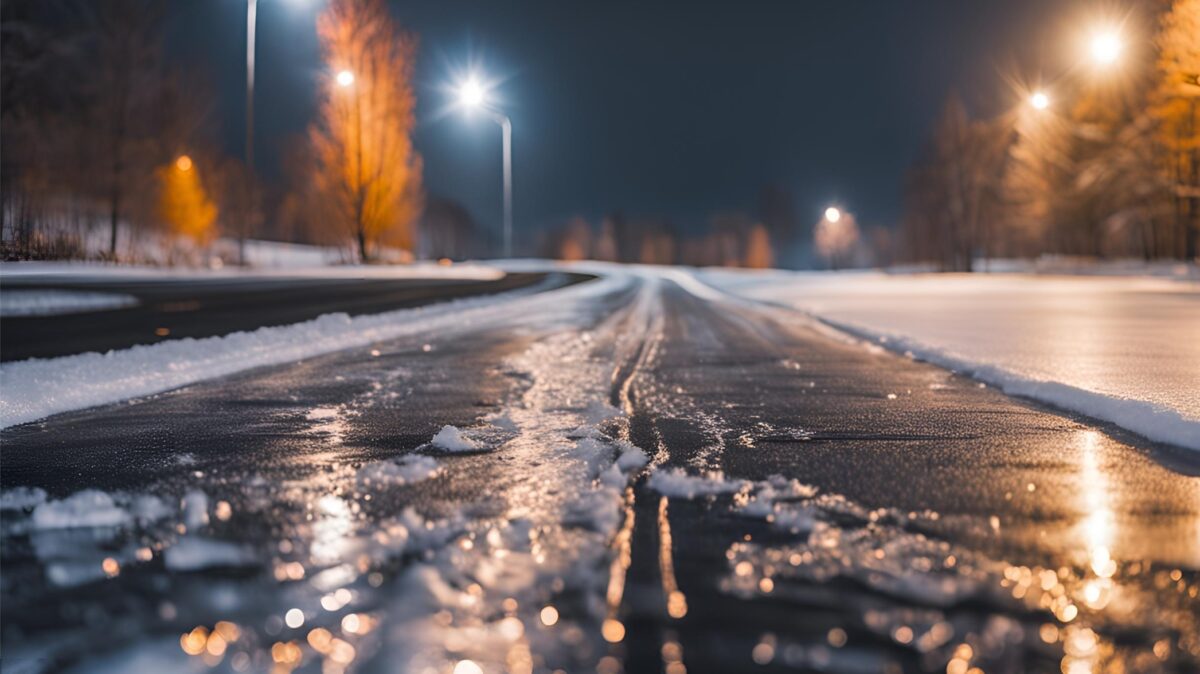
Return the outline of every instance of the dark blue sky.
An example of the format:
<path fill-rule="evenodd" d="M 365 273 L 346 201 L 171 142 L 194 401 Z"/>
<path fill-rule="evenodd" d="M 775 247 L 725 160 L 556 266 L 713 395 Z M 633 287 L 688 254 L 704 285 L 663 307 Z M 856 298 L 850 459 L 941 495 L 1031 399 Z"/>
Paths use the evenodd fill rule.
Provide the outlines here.
<path fill-rule="evenodd" d="M 391 3 L 401 24 L 419 35 L 417 148 L 424 157 L 426 191 L 462 201 L 481 222 L 498 228 L 500 217 L 500 131 L 492 121 L 436 114 L 449 104 L 443 84 L 472 60 L 503 81 L 496 91 L 514 122 L 516 227 L 529 232 L 577 214 L 594 219 L 609 211 L 667 217 L 685 229 L 699 230 L 713 211 L 753 210 L 761 188 L 773 182 L 793 192 L 801 218 L 815 221 L 827 202 L 840 202 L 869 224 L 893 224 L 900 217 L 902 172 L 916 154 L 948 90 L 959 90 L 974 111 L 998 112 L 1012 96 L 1003 79 L 1015 62 L 1036 59 L 1039 41 L 1062 26 L 1071 3 L 1042 0 L 873 0 L 746 2 L 492 2 L 443 0 Z M 321 67 L 313 24 L 322 0 L 259 0 L 256 150 L 259 166 L 269 179 L 278 176 L 282 145 L 303 132 L 313 113 L 316 75 Z M 214 124 L 230 153 L 243 152 L 245 0 L 184 0 L 172 3 L 171 54 L 207 75 L 219 97 Z"/>

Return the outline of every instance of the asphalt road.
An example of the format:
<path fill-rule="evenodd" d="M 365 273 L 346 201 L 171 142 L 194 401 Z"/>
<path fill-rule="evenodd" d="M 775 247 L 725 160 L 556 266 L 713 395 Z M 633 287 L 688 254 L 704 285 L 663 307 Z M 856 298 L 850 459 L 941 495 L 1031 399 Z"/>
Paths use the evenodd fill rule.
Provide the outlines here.
<path fill-rule="evenodd" d="M 739 671 L 956 672 L 1196 671 L 1200 666 L 1200 484 L 1191 458 L 1088 421 L 1013 398 L 938 368 L 858 344 L 786 309 L 732 301 L 677 275 L 596 280 L 540 295 L 503 299 L 503 311 L 481 312 L 427 334 L 210 381 L 137 401 L 71 413 L 3 431 L 3 488 L 38 487 L 57 500 L 88 488 L 104 490 L 138 518 L 118 528 L 39 529 L 20 509 L 6 511 L 3 523 L 4 669 L 146 671 L 179 669 L 413 671 L 730 672 Z M 429 443 L 445 424 L 463 429 L 479 450 L 452 454 Z M 235 623 L 218 644 L 191 630 Z M 147 495 L 160 497 L 167 513 L 137 505 Z"/>
<path fill-rule="evenodd" d="M 12 290 L 75 290 L 133 295 L 139 301 L 136 306 L 115 310 L 48 316 L 4 318 L 0 335 L 0 360 L 8 361 L 59 356 L 90 351 L 104 351 L 186 337 L 200 338 L 268 326 L 292 324 L 336 311 L 354 315 L 377 313 L 469 296 L 490 294 L 529 287 L 544 280 L 545 273 L 516 273 L 494 280 L 415 279 L 260 278 L 201 280 L 96 280 L 69 282 L 53 276 L 5 279 L 4 288 Z"/>

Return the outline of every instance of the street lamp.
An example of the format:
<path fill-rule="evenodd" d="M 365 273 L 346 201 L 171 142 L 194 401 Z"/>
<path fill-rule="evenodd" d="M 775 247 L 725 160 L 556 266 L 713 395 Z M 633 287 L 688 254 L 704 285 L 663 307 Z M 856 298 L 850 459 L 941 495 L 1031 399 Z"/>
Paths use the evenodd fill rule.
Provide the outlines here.
<path fill-rule="evenodd" d="M 457 89 L 459 103 L 467 110 L 478 109 L 483 111 L 501 126 L 502 131 L 503 151 L 504 233 L 504 258 L 512 257 L 512 127 L 510 118 L 488 105 L 486 87 L 473 76 L 460 83 Z"/>
<path fill-rule="evenodd" d="M 833 223 L 838 222 L 841 218 L 841 211 L 835 207 L 831 206 L 826 208 L 824 212 L 825 219 Z"/>
<path fill-rule="evenodd" d="M 355 80 L 355 77 L 353 72 L 344 68 L 336 74 L 335 79 L 336 83 L 343 88 L 347 88 L 353 85 Z"/>
<path fill-rule="evenodd" d="M 1032 107 L 1037 110 L 1044 110 L 1048 108 L 1050 104 L 1050 100 L 1047 94 L 1041 91 L 1035 91 L 1030 97 L 1029 102 Z"/>
<path fill-rule="evenodd" d="M 1100 66 L 1108 66 L 1116 62 L 1124 46 L 1119 35 L 1115 30 L 1104 30 L 1093 35 L 1089 49 L 1092 60 Z"/>

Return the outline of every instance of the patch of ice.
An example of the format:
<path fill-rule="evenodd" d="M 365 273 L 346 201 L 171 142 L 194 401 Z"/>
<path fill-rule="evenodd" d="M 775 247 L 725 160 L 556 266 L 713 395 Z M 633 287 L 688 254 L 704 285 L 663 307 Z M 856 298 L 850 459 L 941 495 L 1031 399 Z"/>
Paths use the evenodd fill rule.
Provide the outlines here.
<path fill-rule="evenodd" d="M 357 478 L 360 483 L 370 486 L 401 486 L 433 478 L 443 472 L 437 461 L 430 457 L 418 455 L 408 455 L 392 461 L 380 461 L 369 463 L 361 467 L 357 473 Z"/>
<path fill-rule="evenodd" d="M 252 550 L 244 546 L 224 541 L 193 536 L 185 536 L 164 551 L 164 564 L 168 570 L 185 572 L 222 567 L 241 567 L 253 565 L 257 560 Z"/>
<path fill-rule="evenodd" d="M 430 440 L 433 446 L 448 452 L 474 452 L 483 449 L 480 444 L 468 437 L 457 427 L 450 425 L 446 425 Z"/>
<path fill-rule="evenodd" d="M 21 290 L 7 289 L 0 293 L 0 318 L 47 316 L 110 310 L 138 305 L 137 298 L 129 294 L 84 291 L 40 289 L 36 290 Z"/>
<path fill-rule="evenodd" d="M 133 519 L 127 510 L 119 506 L 109 494 L 99 490 L 89 489 L 73 494 L 64 499 L 43 502 L 35 508 L 31 518 L 31 523 L 34 529 L 62 529 L 92 527 L 117 527 L 130 525 Z"/>
<path fill-rule="evenodd" d="M 736 493 L 752 486 L 749 481 L 728 479 L 719 470 L 701 475 L 691 475 L 679 468 L 658 470 L 651 474 L 647 484 L 652 489 L 666 496 L 677 498 L 692 499 L 701 496 Z"/>

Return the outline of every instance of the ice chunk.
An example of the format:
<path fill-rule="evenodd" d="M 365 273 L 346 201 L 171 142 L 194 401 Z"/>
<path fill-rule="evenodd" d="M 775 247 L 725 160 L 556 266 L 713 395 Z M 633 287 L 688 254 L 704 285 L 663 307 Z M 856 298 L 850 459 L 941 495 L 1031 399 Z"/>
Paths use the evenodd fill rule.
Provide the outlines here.
<path fill-rule="evenodd" d="M 208 499 L 205 493 L 199 490 L 191 490 L 182 498 L 183 520 L 184 524 L 190 529 L 198 528 L 207 524 L 209 520 L 208 511 Z"/>
<path fill-rule="evenodd" d="M 649 477 L 648 486 L 664 495 L 678 498 L 691 499 L 701 496 L 734 493 L 750 487 L 750 483 L 744 480 L 733 480 L 725 478 L 724 474 L 719 471 L 693 476 L 678 468 L 656 471 Z"/>
<path fill-rule="evenodd" d="M 256 560 L 253 551 L 243 546 L 228 542 L 191 536 L 180 539 L 175 545 L 168 548 L 164 554 L 164 563 L 170 571 L 193 571 L 217 567 L 239 567 L 253 564 Z"/>
<path fill-rule="evenodd" d="M 47 495 L 44 490 L 34 487 L 17 487 L 0 491 L 0 510 L 26 510 L 37 506 L 46 501 Z"/>
<path fill-rule="evenodd" d="M 32 516 L 32 524 L 35 529 L 53 529 L 95 527 L 115 527 L 128 525 L 133 521 L 130 513 L 116 504 L 112 496 L 102 491 L 91 489 L 78 492 L 60 501 L 48 501 L 36 506 Z"/>
<path fill-rule="evenodd" d="M 483 448 L 475 441 L 463 434 L 461 430 L 454 426 L 450 425 L 445 425 L 438 433 L 433 436 L 431 443 L 436 447 L 445 451 L 454 452 L 465 452 L 478 451 Z"/>
<path fill-rule="evenodd" d="M 399 486 L 413 483 L 433 478 L 440 474 L 442 470 L 437 461 L 430 457 L 418 455 L 403 456 L 395 461 L 381 461 L 369 463 L 360 468 L 357 473 L 358 480 L 363 483 L 380 486 Z"/>

